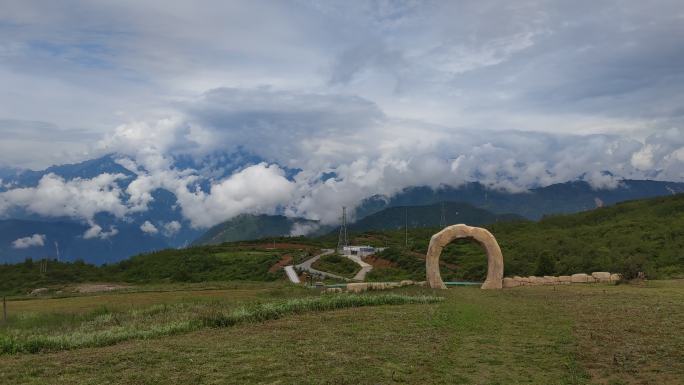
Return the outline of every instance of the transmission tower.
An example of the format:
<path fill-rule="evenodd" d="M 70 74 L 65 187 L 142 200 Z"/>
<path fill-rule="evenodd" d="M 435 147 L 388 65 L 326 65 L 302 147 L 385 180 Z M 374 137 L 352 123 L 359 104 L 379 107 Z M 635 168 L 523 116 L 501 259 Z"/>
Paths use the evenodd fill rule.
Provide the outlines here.
<path fill-rule="evenodd" d="M 405 248 L 408 248 L 408 207 L 406 207 L 405 210 Z"/>
<path fill-rule="evenodd" d="M 348 246 L 347 230 L 346 207 L 343 206 L 342 215 L 342 219 L 339 233 L 337 249 L 341 251 L 342 250 L 343 250 L 345 246 Z"/>
<path fill-rule="evenodd" d="M 441 204 L 441 210 L 440 227 L 442 228 L 446 227 L 447 222 L 446 221 L 445 208 L 445 204 L 443 201 Z"/>

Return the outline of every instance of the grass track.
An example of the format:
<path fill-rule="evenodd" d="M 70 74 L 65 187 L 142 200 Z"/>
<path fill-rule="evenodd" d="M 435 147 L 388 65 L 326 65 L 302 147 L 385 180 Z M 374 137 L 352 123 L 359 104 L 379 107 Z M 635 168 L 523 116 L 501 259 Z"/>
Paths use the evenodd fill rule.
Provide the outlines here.
<path fill-rule="evenodd" d="M 499 291 L 482 291 L 475 288 L 456 288 L 438 292 L 447 299 L 435 306 L 407 305 L 345 309 L 330 312 L 308 313 L 255 324 L 245 324 L 225 329 L 209 329 L 160 339 L 124 342 L 114 346 L 35 355 L 0 356 L 0 383 L 103 384 L 107 383 L 138 384 L 168 383 L 173 384 L 259 383 L 304 384 L 599 384 L 682 384 L 684 377 L 684 335 L 680 332 L 684 319 L 684 281 L 655 281 L 643 287 L 598 285 L 554 287 L 530 287 Z M 432 293 L 428 290 L 410 289 L 403 291 L 413 294 Z"/>
<path fill-rule="evenodd" d="M 427 304 L 439 302 L 444 298 L 431 296 L 412 296 L 392 294 L 364 295 L 350 294 L 339 294 L 304 298 L 296 298 L 278 302 L 263 303 L 240 307 L 226 311 L 225 305 L 214 303 L 203 306 L 157 306 L 141 311 L 122 313 L 101 312 L 93 314 L 94 317 L 68 317 L 63 321 L 53 316 L 47 318 L 43 324 L 53 321 L 60 321 L 67 326 L 70 320 L 73 328 L 69 330 L 51 330 L 42 334 L 36 326 L 41 324 L 40 317 L 24 319 L 20 318 L 1 331 L 0 338 L 0 354 L 35 353 L 50 351 L 70 350 L 87 347 L 102 347 L 133 339 L 148 339 L 185 333 L 207 327 L 228 327 L 246 323 L 255 323 L 277 319 L 290 315 L 310 312 L 336 310 L 353 307 L 412 304 Z"/>

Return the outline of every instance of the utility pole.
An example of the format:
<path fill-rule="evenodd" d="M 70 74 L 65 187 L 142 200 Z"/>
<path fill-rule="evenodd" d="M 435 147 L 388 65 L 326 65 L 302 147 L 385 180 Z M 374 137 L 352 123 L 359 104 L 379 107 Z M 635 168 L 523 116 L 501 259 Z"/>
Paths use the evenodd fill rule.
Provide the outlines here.
<path fill-rule="evenodd" d="M 405 248 L 408 248 L 408 207 L 406 207 L 405 210 Z"/>
<path fill-rule="evenodd" d="M 343 251 L 345 246 L 348 246 L 347 229 L 346 207 L 344 205 L 342 208 L 342 219 L 339 234 L 337 247 L 338 251 Z"/>
<path fill-rule="evenodd" d="M 445 204 L 443 201 L 441 204 L 441 210 L 440 227 L 442 228 L 446 227 L 447 221 L 446 223 L 445 210 Z"/>

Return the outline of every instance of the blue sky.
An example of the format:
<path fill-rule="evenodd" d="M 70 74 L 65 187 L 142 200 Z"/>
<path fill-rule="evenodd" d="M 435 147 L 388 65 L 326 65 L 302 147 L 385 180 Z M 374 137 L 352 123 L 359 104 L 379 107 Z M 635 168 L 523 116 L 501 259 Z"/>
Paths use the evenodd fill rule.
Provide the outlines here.
<path fill-rule="evenodd" d="M 300 197 L 295 214 L 307 213 L 331 203 L 322 198 L 332 190 L 354 203 L 364 195 L 393 192 L 408 185 L 450 183 L 478 179 L 494 187 L 516 190 L 569 180 L 586 173 L 598 187 L 616 185 L 600 173 L 606 169 L 621 177 L 684 181 L 684 7 L 680 1 L 367 1 L 345 2 L 303 1 L 66 1 L 0 1 L 0 136 L 0 166 L 36 168 L 92 158 L 110 152 L 118 152 L 160 181 L 173 169 L 169 159 L 176 155 L 204 156 L 241 148 L 273 164 L 303 171 L 290 194 Z M 320 175 L 333 172 L 338 178 L 319 184 Z"/>

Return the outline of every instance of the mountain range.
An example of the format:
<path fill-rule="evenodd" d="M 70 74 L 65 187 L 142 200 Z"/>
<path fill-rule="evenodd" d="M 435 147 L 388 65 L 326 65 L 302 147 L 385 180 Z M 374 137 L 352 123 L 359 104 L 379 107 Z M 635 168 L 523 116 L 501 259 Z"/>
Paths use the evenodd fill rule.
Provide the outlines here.
<path fill-rule="evenodd" d="M 309 231 L 328 232 L 334 229 L 304 218 L 287 218 L 283 216 L 244 215 L 233 218 L 208 230 L 194 227 L 184 216 L 174 192 L 160 188 L 153 191 L 146 210 L 129 212 L 123 217 L 100 211 L 94 214 L 90 222 L 71 216 L 53 216 L 39 215 L 29 210 L 9 206 L 0 211 L 0 262 L 16 262 L 28 258 L 60 258 L 64 260 L 82 259 L 97 264 L 114 262 L 138 253 L 167 248 L 176 248 L 195 243 L 212 243 L 275 236 L 299 235 Z M 492 189 L 476 181 L 458 186 L 442 186 L 435 188 L 424 186 L 409 187 L 392 196 L 375 195 L 364 200 L 350 215 L 354 222 L 349 229 L 392 228 L 402 227 L 405 221 L 400 210 L 382 211 L 402 206 L 431 206 L 409 214 L 410 226 L 439 225 L 441 206 L 437 203 L 448 202 L 447 216 L 458 211 L 463 217 L 455 221 L 477 224 L 480 218 L 488 218 L 484 222 L 524 217 L 533 221 L 549 214 L 578 212 L 627 200 L 669 195 L 684 192 L 684 183 L 643 180 L 622 180 L 615 188 L 595 189 L 581 177 L 573 181 L 517 192 Z M 44 176 L 52 174 L 67 181 L 96 178 L 104 173 L 121 175 L 115 182 L 123 192 L 136 177 L 135 173 L 123 165 L 116 153 L 74 164 L 53 166 L 41 171 L 0 168 L 0 194 L 14 189 L 36 187 Z M 198 170 L 197 188 L 207 189 L 211 181 L 220 180 L 245 167 L 258 163 L 263 160 L 239 151 L 233 154 L 225 154 L 200 161 L 189 158 L 174 159 L 174 168 Z M 93 222 L 102 232 L 92 237 Z M 298 171 L 284 168 L 288 179 Z M 456 208 L 456 203 L 470 205 Z M 4 208 L 0 195 L 0 209 Z"/>
<path fill-rule="evenodd" d="M 629 200 L 672 195 L 684 192 L 684 183 L 647 180 L 621 180 L 615 188 L 595 189 L 586 181 L 580 179 L 531 189 L 523 192 L 513 192 L 491 189 L 478 182 L 467 183 L 458 187 L 444 186 L 435 189 L 425 186 L 408 187 L 391 197 L 380 195 L 373 196 L 363 201 L 356 211 L 356 218 L 362 218 L 388 207 L 415 205 L 427 205 L 445 201 L 462 202 L 500 214 L 507 213 L 516 214 L 532 220 L 537 220 L 546 215 L 578 212 Z"/>

